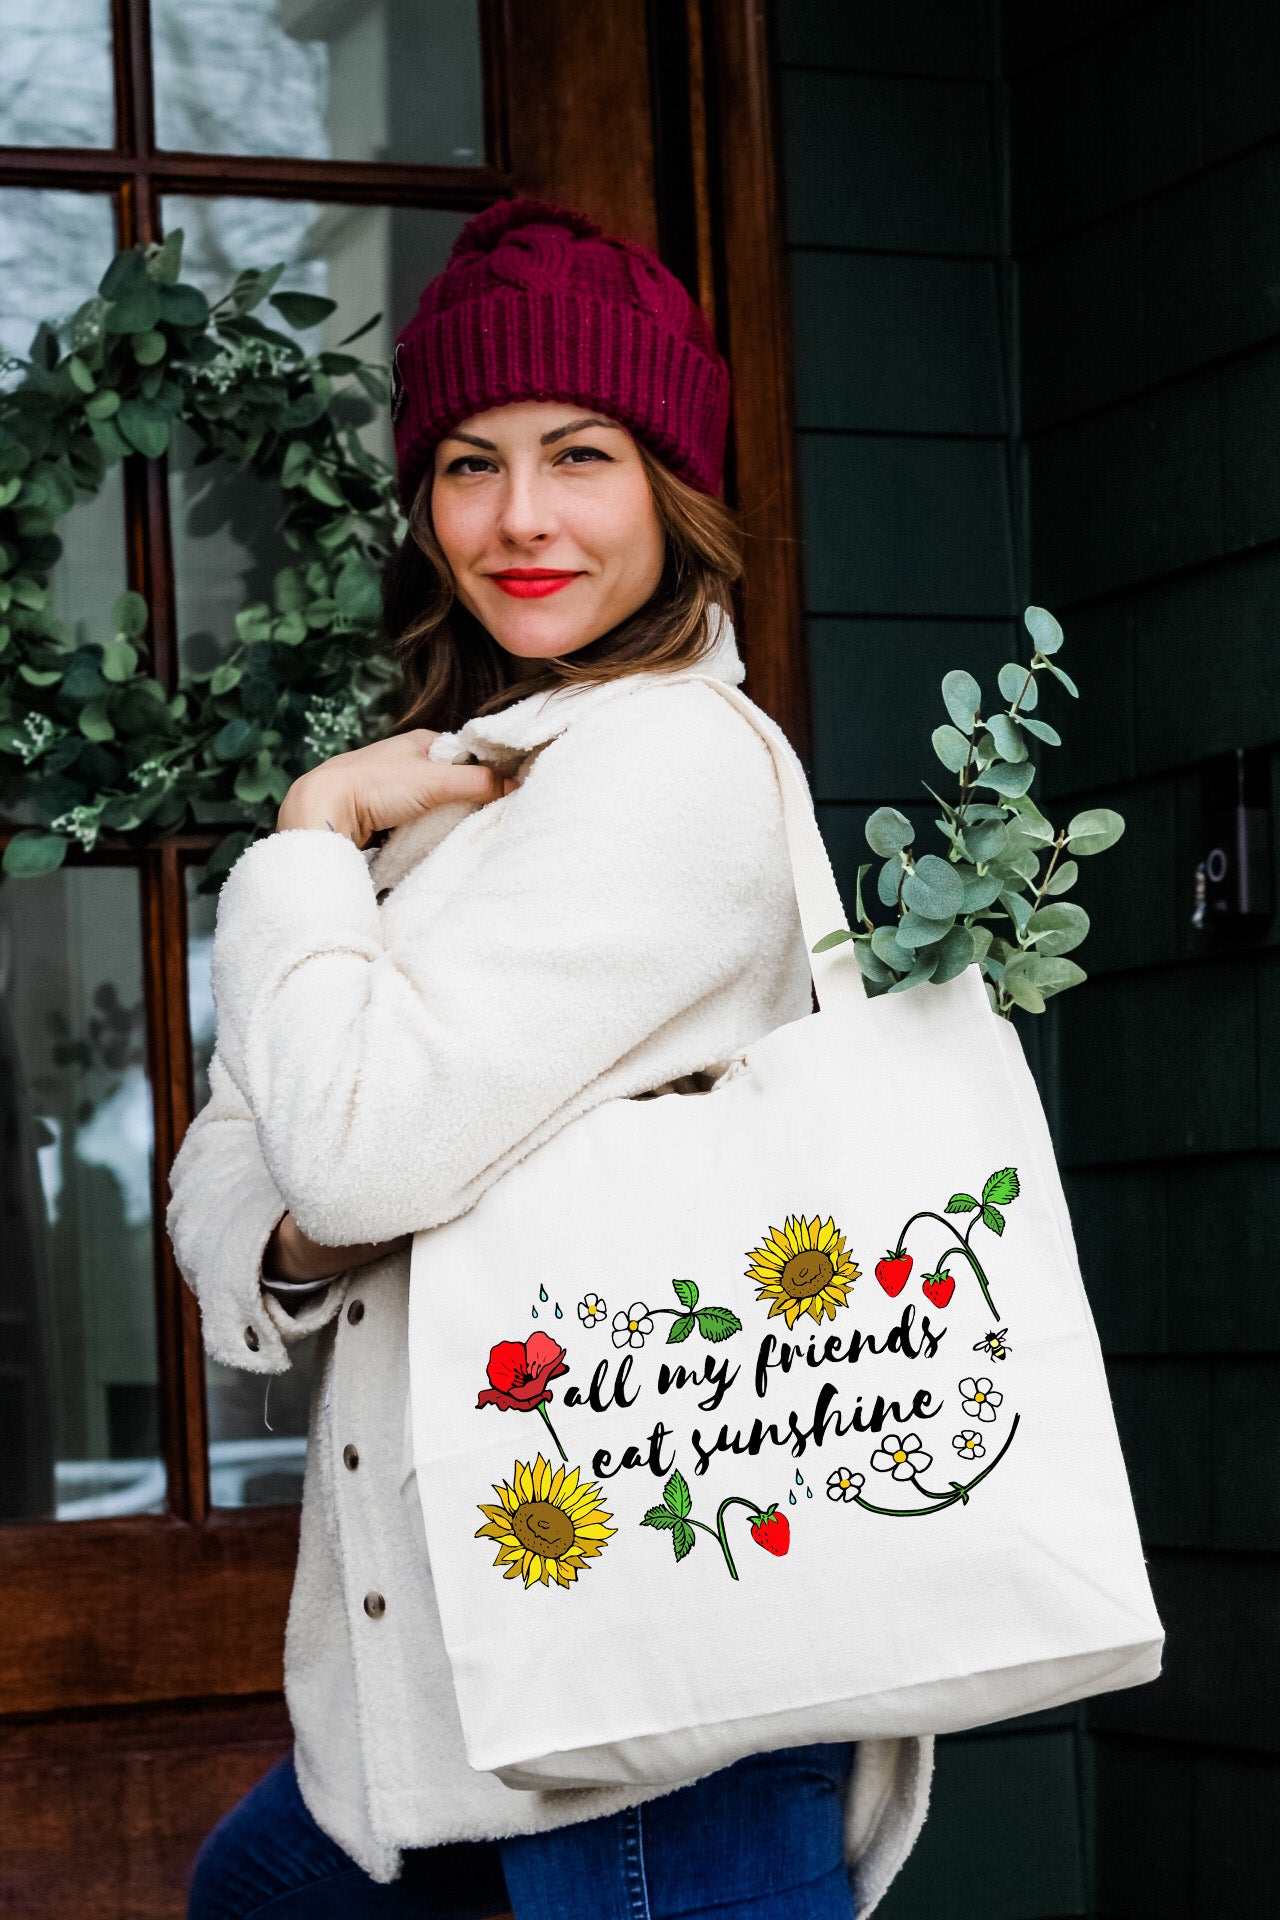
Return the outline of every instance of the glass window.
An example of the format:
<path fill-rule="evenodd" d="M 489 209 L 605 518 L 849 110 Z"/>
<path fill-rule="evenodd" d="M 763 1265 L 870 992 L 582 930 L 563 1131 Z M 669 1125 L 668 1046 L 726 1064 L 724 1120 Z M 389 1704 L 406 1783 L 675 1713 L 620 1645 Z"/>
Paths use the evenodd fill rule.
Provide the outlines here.
<path fill-rule="evenodd" d="M 10 0 L 0 0 L 0 146 L 110 148 L 114 140 L 109 0 Z"/>
<path fill-rule="evenodd" d="M 210 1492 L 213 1506 L 228 1507 L 301 1502 L 310 1401 L 314 1382 L 317 1341 L 312 1339 L 293 1347 L 291 1371 L 270 1379 L 226 1366 L 206 1355 L 205 1370 L 208 1413 Z M 217 896 L 197 891 L 202 869 L 193 865 L 187 869 L 188 944 L 187 949 L 189 1014 L 194 1070 L 196 1112 L 208 1101 L 208 1068 L 215 1042 L 215 1016 L 210 973 Z"/>
<path fill-rule="evenodd" d="M 0 189 L 0 353 L 25 359 L 40 321 L 63 322 L 94 293 L 116 250 L 114 211 L 110 197 L 58 189 Z M 13 370 L 0 369 L 10 384 L 14 377 Z"/>
<path fill-rule="evenodd" d="M 481 165 L 485 158 L 479 0 L 199 0 L 152 0 L 157 143 L 163 149 L 209 153 L 462 166 Z"/>
<path fill-rule="evenodd" d="M 219 299 L 242 268 L 288 263 L 280 286 L 325 295 L 337 302 L 336 312 L 321 326 L 299 337 L 310 350 L 335 345 L 379 312 L 382 318 L 351 350 L 369 361 L 389 363 L 395 334 L 414 311 L 422 286 L 441 269 L 467 215 L 453 211 L 326 205 L 228 197 L 171 196 L 162 205 L 166 232 L 180 227 L 185 235 L 183 276 Z M 226 654 L 235 637 L 234 616 L 245 605 L 270 596 L 273 575 L 292 558 L 279 540 L 279 491 L 220 462 L 194 467 L 195 439 L 181 437 L 170 462 L 170 500 L 180 655 L 183 671 L 204 671 Z M 393 455 L 389 414 L 384 408 L 361 434 L 369 450 L 390 463 Z M 282 327 L 279 317 L 267 311 L 265 319 Z"/>
<path fill-rule="evenodd" d="M 138 874 L 127 866 L 63 868 L 38 880 L 0 880 L 0 1320 L 6 1330 L 0 1360 L 0 1517 L 78 1519 L 162 1511 L 167 1483 L 160 1453 L 152 1224 L 152 1095 L 147 1068 Z"/>

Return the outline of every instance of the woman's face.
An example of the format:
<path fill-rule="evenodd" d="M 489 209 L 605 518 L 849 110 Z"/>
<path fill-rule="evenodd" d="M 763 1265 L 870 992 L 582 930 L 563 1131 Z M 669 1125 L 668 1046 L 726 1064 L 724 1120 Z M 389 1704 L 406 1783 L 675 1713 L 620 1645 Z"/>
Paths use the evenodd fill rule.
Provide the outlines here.
<path fill-rule="evenodd" d="M 459 599 L 505 650 L 519 659 L 537 661 L 571 654 L 606 633 L 644 605 L 659 585 L 664 561 L 664 537 L 639 451 L 628 430 L 585 407 L 530 400 L 478 414 L 462 422 L 436 449 L 431 505 L 434 534 L 454 574 Z"/>

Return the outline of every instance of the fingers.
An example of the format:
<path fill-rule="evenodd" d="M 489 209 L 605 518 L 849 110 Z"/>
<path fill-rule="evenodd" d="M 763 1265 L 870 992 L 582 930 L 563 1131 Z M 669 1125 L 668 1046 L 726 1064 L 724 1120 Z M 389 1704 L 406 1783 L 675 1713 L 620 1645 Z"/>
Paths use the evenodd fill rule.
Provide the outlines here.
<path fill-rule="evenodd" d="M 508 788 L 502 777 L 492 768 L 479 765 L 449 765 L 441 768 L 444 790 L 451 799 L 486 802 L 501 796 Z"/>

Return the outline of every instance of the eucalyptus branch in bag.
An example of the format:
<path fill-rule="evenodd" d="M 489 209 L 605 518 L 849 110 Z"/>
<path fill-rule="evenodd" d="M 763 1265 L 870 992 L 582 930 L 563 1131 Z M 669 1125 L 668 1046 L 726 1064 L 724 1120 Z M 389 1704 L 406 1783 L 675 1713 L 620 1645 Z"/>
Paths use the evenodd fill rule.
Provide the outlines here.
<path fill-rule="evenodd" d="M 982 688 L 970 673 L 954 669 L 941 682 L 949 721 L 932 732 L 933 752 L 958 783 L 951 801 L 924 784 L 942 810 L 936 824 L 948 844 L 945 856 L 915 851 L 915 827 L 898 809 L 879 807 L 866 823 L 866 839 L 882 862 L 875 884 L 877 898 L 893 918 L 878 925 L 864 907 L 864 883 L 873 863 L 860 865 L 856 881 L 855 928 L 835 930 L 814 945 L 815 953 L 851 940 L 870 995 L 947 982 L 975 961 L 981 968 L 994 1009 L 1007 1019 L 1015 1006 L 1040 1014 L 1050 997 L 1084 981 L 1085 970 L 1065 956 L 1082 945 L 1091 925 L 1086 910 L 1065 898 L 1078 879 L 1078 859 L 1110 849 L 1125 831 L 1122 816 L 1106 807 L 1083 811 L 1057 830 L 1029 795 L 1037 770 L 1030 756 L 1031 745 L 1061 746 L 1059 733 L 1034 713 L 1039 697 L 1038 677 L 1047 673 L 1075 699 L 1077 686 L 1054 658 L 1064 644 L 1061 627 L 1046 609 L 1032 605 L 1023 616 L 1036 648 L 1029 664 L 1008 662 L 997 675 L 1004 707 L 984 717 Z"/>

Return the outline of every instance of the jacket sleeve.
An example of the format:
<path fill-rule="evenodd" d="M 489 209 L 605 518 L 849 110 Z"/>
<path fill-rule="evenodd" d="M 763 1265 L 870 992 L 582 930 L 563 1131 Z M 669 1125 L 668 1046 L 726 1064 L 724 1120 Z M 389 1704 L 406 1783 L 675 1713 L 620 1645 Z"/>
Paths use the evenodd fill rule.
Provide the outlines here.
<path fill-rule="evenodd" d="M 210 1099 L 190 1125 L 172 1165 L 166 1222 L 180 1271 L 200 1303 L 205 1345 L 212 1356 L 226 1364 L 262 1374 L 288 1370 L 288 1348 L 336 1315 L 345 1289 L 339 1278 L 293 1314 L 261 1287 L 261 1264 L 267 1239 L 287 1206 L 264 1163 L 253 1116 L 216 1052 L 210 1066 Z"/>
<path fill-rule="evenodd" d="M 470 1185 L 553 1116 L 665 1024 L 732 983 L 774 943 L 796 938 L 795 906 L 773 759 L 755 731 L 709 687 L 691 682 L 649 685 L 603 705 L 542 749 L 519 787 L 457 828 L 492 836 L 467 885 L 443 901 L 411 874 L 381 919 L 366 861 L 349 839 L 324 829 L 287 829 L 250 846 L 232 867 L 221 893 L 212 963 L 220 1049 L 256 1120 L 269 1173 L 306 1234 L 326 1242 L 381 1239 L 438 1225 L 466 1207 Z"/>

